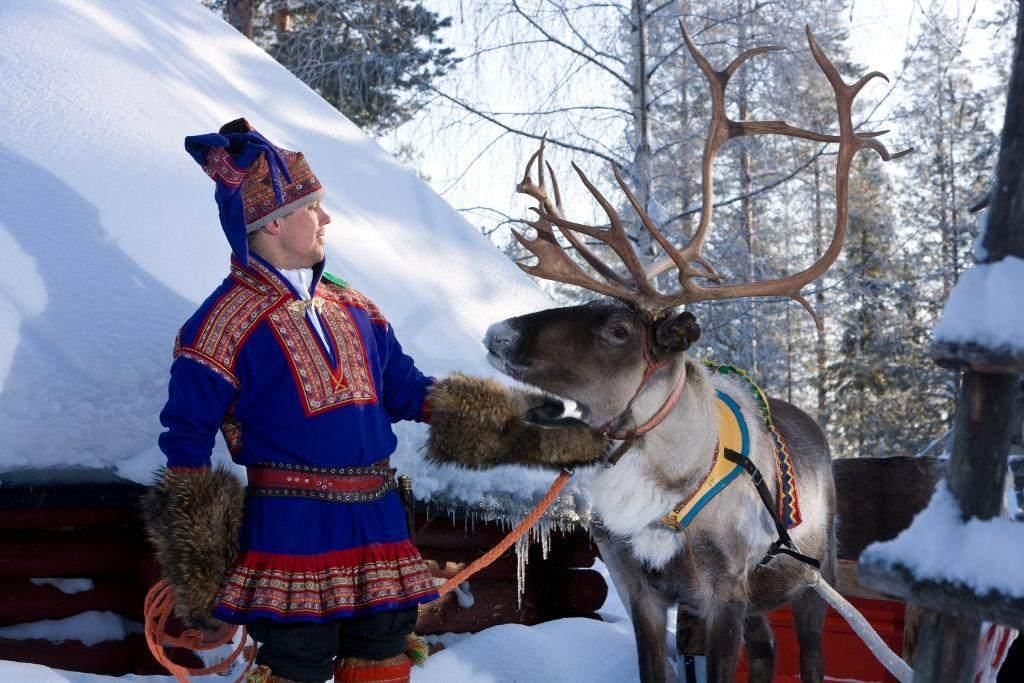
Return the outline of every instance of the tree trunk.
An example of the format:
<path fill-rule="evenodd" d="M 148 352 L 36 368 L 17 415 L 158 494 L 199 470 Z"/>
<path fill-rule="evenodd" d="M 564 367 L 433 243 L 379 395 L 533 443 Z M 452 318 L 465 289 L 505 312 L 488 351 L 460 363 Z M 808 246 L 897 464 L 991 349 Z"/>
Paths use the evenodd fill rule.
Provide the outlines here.
<path fill-rule="evenodd" d="M 741 227 L 746 247 L 746 282 L 752 282 L 756 280 L 755 255 L 755 226 L 753 212 L 751 165 L 751 157 L 747 143 L 748 140 L 740 140 L 739 155 L 741 194 L 743 198 L 741 202 Z M 751 372 L 755 377 L 759 375 L 759 328 L 755 298 L 748 298 L 746 302 L 748 310 L 748 324 L 751 336 Z M 747 73 L 749 66 L 737 72 L 738 117 L 741 121 L 749 119 L 749 105 Z M 737 0 L 738 38 L 737 52 L 741 53 L 748 48 L 748 39 L 746 22 L 747 10 L 747 0 Z"/>
<path fill-rule="evenodd" d="M 273 23 L 278 41 L 282 41 L 284 37 L 291 29 L 291 11 L 288 0 L 274 0 L 273 11 Z"/>
<path fill-rule="evenodd" d="M 647 76 L 648 66 L 648 25 L 647 4 L 645 0 L 632 0 L 631 15 L 630 50 L 633 69 L 632 80 L 633 84 L 632 103 L 634 134 L 634 149 L 633 166 L 636 177 L 636 186 L 632 189 L 640 205 L 648 209 L 651 198 L 652 170 L 650 106 L 650 83 Z M 655 243 L 651 234 L 644 227 L 637 216 L 633 224 L 637 245 L 637 250 L 643 263 L 648 263 L 655 255 Z"/>
<path fill-rule="evenodd" d="M 227 0 L 228 22 L 249 39 L 253 39 L 253 23 L 254 15 L 260 0 Z"/>
<path fill-rule="evenodd" d="M 821 327 L 816 330 L 817 398 L 817 420 L 822 429 L 826 428 L 829 420 L 826 379 L 827 371 L 827 352 L 825 328 L 826 321 L 824 305 L 824 277 L 816 281 L 815 307 L 821 320 Z M 816 158 L 813 165 L 814 177 L 814 214 L 815 236 L 815 261 L 819 260 L 824 250 L 823 223 L 821 200 L 822 192 L 821 187 L 820 158 Z"/>

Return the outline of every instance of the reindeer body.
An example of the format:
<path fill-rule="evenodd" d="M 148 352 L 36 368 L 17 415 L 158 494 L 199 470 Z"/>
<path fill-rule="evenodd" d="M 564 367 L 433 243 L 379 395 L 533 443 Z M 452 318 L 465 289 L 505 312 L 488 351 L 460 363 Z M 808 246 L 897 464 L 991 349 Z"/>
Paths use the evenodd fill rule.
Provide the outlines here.
<path fill-rule="evenodd" d="M 598 470 L 589 485 L 598 522 L 591 529 L 620 594 L 627 603 L 636 631 L 642 680 L 662 680 L 666 652 L 664 642 L 666 608 L 674 604 L 708 626 L 704 636 L 711 680 L 732 680 L 741 636 L 747 641 L 753 680 L 772 680 L 771 633 L 762 614 L 789 603 L 793 605 L 800 640 L 803 680 L 822 680 L 821 627 L 826 609 L 823 601 L 806 586 L 805 567 L 787 557 L 776 557 L 766 568 L 755 568 L 776 537 L 775 527 L 751 483 L 743 476 L 733 482 L 707 504 L 683 533 L 658 525 L 656 520 L 696 488 L 710 466 L 715 440 L 715 416 L 710 407 L 714 389 L 721 389 L 739 401 L 749 426 L 753 426 L 751 457 L 773 491 L 775 486 L 774 447 L 743 385 L 724 377 L 709 377 L 698 365 L 687 363 L 688 387 L 674 414 L 612 468 Z M 801 552 L 820 559 L 826 580 L 833 579 L 835 550 L 833 523 L 835 503 L 827 445 L 813 420 L 787 403 L 771 401 L 777 424 L 788 440 L 798 473 L 798 492 L 804 521 L 790 533 Z M 636 410 L 641 415 L 656 398 Z"/>
<path fill-rule="evenodd" d="M 822 681 L 821 631 L 826 605 L 808 586 L 806 567 L 788 556 L 775 557 L 766 568 L 756 568 L 776 537 L 774 522 L 745 473 L 715 496 L 682 532 L 659 525 L 657 520 L 696 490 L 711 466 L 719 432 L 713 397 L 719 389 L 738 403 L 750 433 L 750 458 L 766 478 L 770 491 L 775 489 L 774 445 L 747 387 L 728 376 L 711 375 L 680 352 L 652 377 L 630 405 L 630 399 L 645 374 L 637 337 L 645 332 L 643 320 L 618 302 L 600 302 L 514 318 L 492 326 L 485 341 L 493 364 L 508 375 L 579 403 L 587 423 L 599 428 L 628 408 L 638 422 L 655 413 L 682 372 L 687 374 L 681 397 L 664 421 L 638 441 L 613 467 L 598 469 L 589 483 L 595 517 L 591 530 L 616 586 L 630 612 L 636 633 L 642 681 L 667 681 L 665 638 L 667 608 L 674 604 L 703 624 L 710 681 L 732 681 L 741 642 L 746 639 L 754 680 L 770 681 L 773 664 L 772 636 L 763 613 L 788 603 L 793 605 L 801 647 L 801 664 L 804 681 Z M 790 534 L 801 552 L 819 559 L 825 579 L 832 581 L 835 552 L 833 524 L 835 501 L 828 447 L 823 434 L 811 418 L 788 403 L 771 400 L 773 418 L 793 457 L 803 520 Z"/>
<path fill-rule="evenodd" d="M 871 149 L 887 162 L 911 151 L 891 155 L 874 132 L 856 131 L 851 116 L 855 99 L 867 83 L 883 74 L 874 71 L 848 85 L 807 28 L 808 49 L 834 92 L 839 135 L 800 128 L 781 121 L 729 119 L 724 92 L 732 75 L 748 60 L 780 48 L 760 47 L 744 51 L 721 70 L 713 68 L 681 23 L 683 41 L 710 87 L 711 117 L 702 157 L 702 206 L 699 223 L 684 246 L 675 245 L 632 192 L 617 167 L 614 178 L 642 225 L 665 254 L 660 263 L 644 263 L 613 203 L 574 165 L 575 172 L 609 219 L 607 227 L 572 221 L 565 215 L 554 170 L 544 159 L 544 145 L 531 157 L 517 191 L 537 200 L 535 220 L 521 221 L 535 231 L 534 237 L 513 230 L 518 242 L 538 260 L 521 268 L 539 277 L 584 288 L 611 299 L 509 319 L 491 326 L 485 339 L 492 363 L 506 374 L 581 404 L 586 423 L 634 447 L 612 469 L 597 473 L 592 482 L 593 506 L 600 521 L 593 532 L 621 595 L 628 601 L 637 637 L 642 680 L 666 681 L 664 631 L 667 606 L 673 603 L 703 621 L 710 680 L 731 681 L 741 641 L 746 641 L 753 681 L 771 681 L 773 660 L 771 632 L 763 613 L 786 602 L 792 604 L 801 648 L 801 673 L 803 681 L 822 681 L 821 633 L 826 605 L 808 586 L 808 569 L 790 556 L 775 557 L 764 569 L 756 567 L 776 537 L 771 517 L 745 474 L 725 488 L 681 532 L 658 528 L 657 520 L 697 489 L 710 467 L 719 429 L 713 401 L 719 388 L 740 405 L 750 436 L 749 458 L 774 487 L 773 444 L 745 387 L 686 362 L 685 352 L 701 333 L 692 313 L 673 313 L 674 308 L 696 302 L 781 295 L 797 301 L 821 323 L 801 290 L 821 277 L 840 255 L 847 228 L 850 169 L 857 152 Z M 702 252 L 714 216 L 713 163 L 721 147 L 732 138 L 773 135 L 838 144 L 835 178 L 835 224 L 831 241 L 811 266 L 792 274 L 757 282 L 727 283 Z M 820 429 L 808 416 L 786 402 L 769 401 L 775 427 L 789 444 L 804 521 L 791 533 L 798 550 L 819 560 L 825 581 L 833 580 L 835 495 L 828 446 Z M 668 292 L 657 288 L 656 276 L 673 269 L 676 276 Z M 594 245 L 615 255 L 622 267 L 607 262 Z M 562 243 L 569 243 L 587 267 L 570 257 Z"/>

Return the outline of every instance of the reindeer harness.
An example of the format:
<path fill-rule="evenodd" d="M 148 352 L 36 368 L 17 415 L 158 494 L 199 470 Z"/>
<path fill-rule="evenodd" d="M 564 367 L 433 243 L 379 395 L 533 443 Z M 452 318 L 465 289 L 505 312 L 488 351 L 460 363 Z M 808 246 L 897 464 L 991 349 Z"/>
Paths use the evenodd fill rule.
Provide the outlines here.
<path fill-rule="evenodd" d="M 658 520 L 658 524 L 676 531 L 683 531 L 710 501 L 736 479 L 742 471 L 746 471 L 771 517 L 779 537 L 758 565 L 764 567 L 778 554 L 787 554 L 818 569 L 821 565 L 817 560 L 798 552 L 787 531 L 801 522 L 798 502 L 795 473 L 787 446 L 772 421 L 767 399 L 759 387 L 740 369 L 726 365 L 716 365 L 706 361 L 705 364 L 712 373 L 734 376 L 744 381 L 758 404 L 769 432 L 773 437 L 777 478 L 777 498 L 774 500 L 759 470 L 750 459 L 750 433 L 739 404 L 725 392 L 718 390 L 715 397 L 718 427 L 718 437 L 710 470 L 696 490 Z"/>
<path fill-rule="evenodd" d="M 779 537 L 772 545 L 758 566 L 765 566 L 776 554 L 786 554 L 817 568 L 820 562 L 798 552 L 787 531 L 801 523 L 795 472 L 787 445 L 774 425 L 767 400 L 763 392 L 743 370 L 729 365 L 717 365 L 705 360 L 706 366 L 711 373 L 733 376 L 745 383 L 762 413 L 765 425 L 773 440 L 777 483 L 775 499 L 771 494 L 760 471 L 749 458 L 751 441 L 748 427 L 739 404 L 725 392 L 718 390 L 715 397 L 718 428 L 718 437 L 712 459 L 712 465 L 697 489 L 658 520 L 657 524 L 675 531 L 683 531 L 709 502 L 737 478 L 743 470 L 747 472 L 772 519 Z M 624 441 L 608 458 L 607 466 L 613 466 L 632 446 L 639 437 L 660 423 L 675 405 L 685 384 L 686 370 L 682 371 L 659 411 L 640 427 L 629 430 L 614 430 L 614 425 L 630 414 L 630 408 L 656 371 L 667 365 L 656 361 L 650 352 L 648 344 L 644 343 L 644 355 L 647 366 L 639 387 L 622 414 L 602 429 L 610 438 Z"/>

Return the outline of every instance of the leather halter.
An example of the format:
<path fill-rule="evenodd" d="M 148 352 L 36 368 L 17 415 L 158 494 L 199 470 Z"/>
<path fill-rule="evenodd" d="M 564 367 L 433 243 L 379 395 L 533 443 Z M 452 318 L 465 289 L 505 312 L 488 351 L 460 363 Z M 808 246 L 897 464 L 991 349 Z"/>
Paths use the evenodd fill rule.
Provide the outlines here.
<path fill-rule="evenodd" d="M 609 466 L 614 465 L 631 446 L 637 438 L 650 431 L 660 424 L 676 406 L 684 388 L 687 374 L 685 363 L 671 391 L 657 412 L 640 426 L 633 429 L 616 429 L 614 426 L 623 422 L 626 417 L 631 414 L 632 406 L 657 371 L 671 364 L 667 361 L 658 361 L 652 353 L 647 334 L 643 338 L 642 349 L 646 365 L 645 372 L 637 389 L 621 414 L 607 422 L 599 430 L 611 439 L 625 442 L 608 458 Z"/>

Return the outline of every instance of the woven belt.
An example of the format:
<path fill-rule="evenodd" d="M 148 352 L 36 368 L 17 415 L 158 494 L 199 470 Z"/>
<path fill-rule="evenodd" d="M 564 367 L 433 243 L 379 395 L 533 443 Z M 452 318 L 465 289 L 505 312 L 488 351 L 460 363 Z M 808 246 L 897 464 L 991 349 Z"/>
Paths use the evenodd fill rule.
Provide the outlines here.
<path fill-rule="evenodd" d="M 369 502 L 378 500 L 397 487 L 394 469 L 388 468 L 386 461 L 369 467 L 321 468 L 287 464 L 267 463 L 248 467 L 248 496 L 280 496 L 303 497 L 336 502 Z"/>

